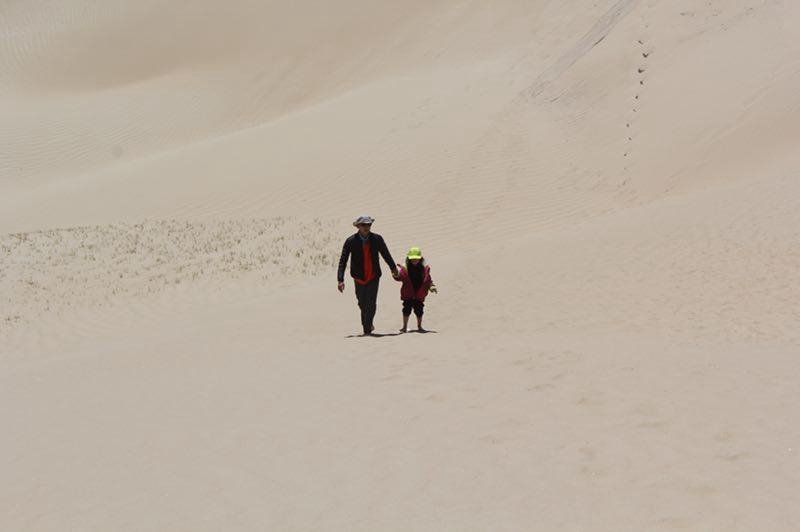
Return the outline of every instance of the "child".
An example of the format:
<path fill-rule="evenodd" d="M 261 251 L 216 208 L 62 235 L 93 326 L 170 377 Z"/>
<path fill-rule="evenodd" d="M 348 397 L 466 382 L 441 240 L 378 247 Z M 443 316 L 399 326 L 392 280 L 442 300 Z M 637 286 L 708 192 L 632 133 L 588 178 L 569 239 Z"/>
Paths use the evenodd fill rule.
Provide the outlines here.
<path fill-rule="evenodd" d="M 412 309 L 417 318 L 419 332 L 426 332 L 422 326 L 422 320 L 424 309 L 424 302 L 428 292 L 438 293 L 430 275 L 430 268 L 426 264 L 419 247 L 412 247 L 408 253 L 405 267 L 398 266 L 398 274 L 396 279 L 402 283 L 401 290 L 401 298 L 403 302 L 403 327 L 399 331 L 405 334 Z"/>

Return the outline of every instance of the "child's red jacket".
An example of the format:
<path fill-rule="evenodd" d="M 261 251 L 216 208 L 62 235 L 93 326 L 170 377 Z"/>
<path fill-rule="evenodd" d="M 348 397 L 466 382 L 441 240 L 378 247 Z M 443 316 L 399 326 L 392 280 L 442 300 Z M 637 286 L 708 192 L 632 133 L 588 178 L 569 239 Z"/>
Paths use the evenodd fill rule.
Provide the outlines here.
<path fill-rule="evenodd" d="M 424 301 L 433 283 L 430 273 L 430 267 L 426 265 L 424 268 L 423 281 L 416 291 L 405 267 L 398 265 L 397 269 L 399 276 L 398 280 L 402 283 L 401 290 L 401 299 L 405 301 L 412 300 Z"/>

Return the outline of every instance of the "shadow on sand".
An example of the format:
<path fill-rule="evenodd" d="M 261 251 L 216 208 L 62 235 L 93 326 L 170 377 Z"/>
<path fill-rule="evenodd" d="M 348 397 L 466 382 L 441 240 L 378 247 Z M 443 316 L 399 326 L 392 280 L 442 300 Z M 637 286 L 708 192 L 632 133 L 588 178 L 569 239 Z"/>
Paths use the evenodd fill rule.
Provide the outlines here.
<path fill-rule="evenodd" d="M 410 330 L 405 333 L 400 332 L 390 333 L 373 333 L 370 335 L 356 334 L 352 334 L 344 337 L 348 339 L 355 338 L 377 338 L 392 337 L 401 336 L 404 334 L 410 334 L 414 333 L 419 334 L 430 334 L 428 333 L 437 334 L 439 331 L 431 330 L 425 330 L 421 331 L 415 330 Z"/>
<path fill-rule="evenodd" d="M 402 334 L 398 332 L 399 333 L 373 333 L 369 335 L 359 334 L 355 334 L 346 336 L 345 338 L 377 338 L 390 337 L 399 336 Z"/>

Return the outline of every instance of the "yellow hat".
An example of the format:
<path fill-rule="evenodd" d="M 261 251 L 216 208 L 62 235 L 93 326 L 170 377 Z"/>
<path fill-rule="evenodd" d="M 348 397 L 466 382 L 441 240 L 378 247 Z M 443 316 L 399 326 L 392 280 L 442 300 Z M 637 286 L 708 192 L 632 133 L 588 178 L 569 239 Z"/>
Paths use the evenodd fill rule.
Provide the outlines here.
<path fill-rule="evenodd" d="M 411 247 L 407 255 L 408 260 L 409 259 L 423 259 L 421 251 L 419 247 Z"/>

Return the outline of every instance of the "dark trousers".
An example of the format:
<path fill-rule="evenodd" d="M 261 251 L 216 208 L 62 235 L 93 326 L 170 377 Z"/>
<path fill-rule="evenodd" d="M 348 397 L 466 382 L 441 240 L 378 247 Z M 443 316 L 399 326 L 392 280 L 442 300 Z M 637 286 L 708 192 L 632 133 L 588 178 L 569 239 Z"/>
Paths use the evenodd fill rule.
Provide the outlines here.
<path fill-rule="evenodd" d="M 377 307 L 377 302 L 379 283 L 379 279 L 376 278 L 364 286 L 355 282 L 355 291 L 361 313 L 361 320 L 364 333 L 369 334 L 373 329 L 373 322 Z"/>
<path fill-rule="evenodd" d="M 410 316 L 413 308 L 414 314 L 418 317 L 422 317 L 424 312 L 424 302 L 417 300 L 403 300 L 403 309 L 402 311 L 404 316 Z"/>

